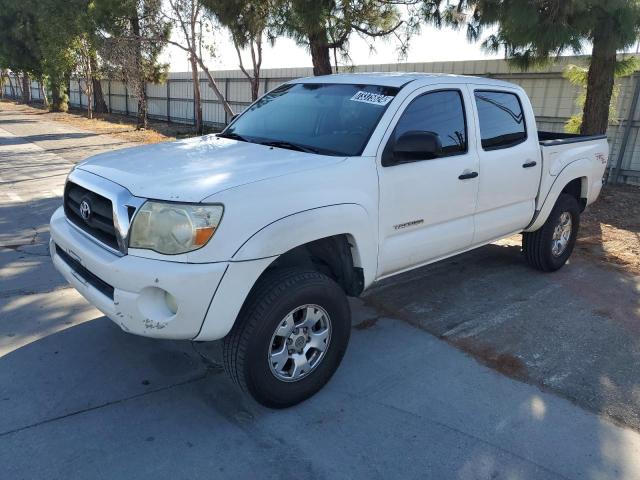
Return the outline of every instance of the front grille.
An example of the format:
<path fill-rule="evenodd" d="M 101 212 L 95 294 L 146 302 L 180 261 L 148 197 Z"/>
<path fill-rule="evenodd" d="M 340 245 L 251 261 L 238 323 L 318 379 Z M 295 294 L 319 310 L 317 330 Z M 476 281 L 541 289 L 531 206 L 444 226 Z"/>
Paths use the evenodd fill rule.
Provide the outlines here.
<path fill-rule="evenodd" d="M 77 274 L 83 279 L 103 294 L 112 300 L 114 299 L 114 287 L 105 282 L 87 269 L 56 244 L 55 246 L 56 254 Z"/>
<path fill-rule="evenodd" d="M 119 249 L 113 218 L 113 206 L 111 200 L 95 193 L 75 183 L 69 181 L 66 185 L 64 195 L 64 208 L 67 218 L 78 227 L 108 246 L 116 250 Z M 90 208 L 91 213 L 87 219 L 83 218 L 81 212 L 81 202 L 86 201 Z"/>

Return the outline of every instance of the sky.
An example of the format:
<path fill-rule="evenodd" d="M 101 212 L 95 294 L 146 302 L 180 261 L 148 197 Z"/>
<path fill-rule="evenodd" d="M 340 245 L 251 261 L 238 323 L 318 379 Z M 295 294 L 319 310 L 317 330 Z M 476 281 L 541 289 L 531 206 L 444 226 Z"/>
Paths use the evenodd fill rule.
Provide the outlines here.
<path fill-rule="evenodd" d="M 447 29 L 437 30 L 433 28 L 425 27 L 421 34 L 412 38 L 407 57 L 403 60 L 398 59 L 397 45 L 392 40 L 378 39 L 374 42 L 375 52 L 370 52 L 367 42 L 354 35 L 350 43 L 349 51 L 354 65 L 406 62 L 410 63 L 461 60 L 475 60 L 489 58 L 500 58 L 500 55 L 488 54 L 481 49 L 480 42 L 471 44 L 467 40 L 464 32 Z M 263 68 L 304 67 L 312 67 L 310 55 L 304 47 L 297 46 L 293 41 L 287 38 L 278 38 L 274 47 L 265 44 L 263 51 Z M 215 40 L 216 50 L 216 57 L 208 59 L 206 63 L 212 70 L 230 70 L 239 68 L 236 51 L 226 32 L 219 31 Z M 170 63 L 170 71 L 177 72 L 189 71 L 189 65 L 186 54 L 177 47 L 169 46 L 163 56 L 163 61 Z M 251 67 L 250 57 L 245 54 L 245 67 Z"/>

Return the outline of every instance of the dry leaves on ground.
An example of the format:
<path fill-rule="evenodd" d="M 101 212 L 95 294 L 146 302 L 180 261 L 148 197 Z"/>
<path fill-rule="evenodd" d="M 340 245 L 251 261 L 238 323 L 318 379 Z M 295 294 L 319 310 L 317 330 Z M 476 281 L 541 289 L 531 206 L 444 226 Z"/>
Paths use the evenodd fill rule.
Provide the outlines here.
<path fill-rule="evenodd" d="M 74 109 L 66 113 L 60 112 L 50 112 L 36 105 L 28 106 L 3 100 L 1 108 L 5 110 L 18 110 L 39 115 L 44 120 L 54 121 L 62 123 L 78 128 L 115 137 L 127 142 L 148 144 L 161 142 L 194 135 L 192 126 L 155 121 L 150 121 L 148 129 L 136 130 L 136 118 L 115 114 L 94 114 L 94 118 L 88 119 L 84 111 Z"/>
<path fill-rule="evenodd" d="M 640 275 L 640 187 L 628 185 L 624 186 L 609 186 L 604 188 L 597 202 L 590 206 L 582 216 L 580 233 L 578 239 L 577 248 L 580 253 L 597 258 L 615 266 L 621 267 L 635 275 Z"/>

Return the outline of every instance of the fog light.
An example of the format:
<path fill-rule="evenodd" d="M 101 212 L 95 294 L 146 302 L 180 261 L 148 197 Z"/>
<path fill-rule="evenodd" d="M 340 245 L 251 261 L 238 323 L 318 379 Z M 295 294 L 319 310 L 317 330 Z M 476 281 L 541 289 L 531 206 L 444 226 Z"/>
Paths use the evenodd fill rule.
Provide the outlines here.
<path fill-rule="evenodd" d="M 168 308 L 174 315 L 176 314 L 178 309 L 177 300 L 173 295 L 166 291 L 165 292 L 165 301 Z"/>
<path fill-rule="evenodd" d="M 165 290 L 157 287 L 147 287 L 142 290 L 138 296 L 137 301 L 138 308 L 141 314 L 149 320 L 153 322 L 166 323 L 174 318 L 178 308 L 176 298 Z"/>

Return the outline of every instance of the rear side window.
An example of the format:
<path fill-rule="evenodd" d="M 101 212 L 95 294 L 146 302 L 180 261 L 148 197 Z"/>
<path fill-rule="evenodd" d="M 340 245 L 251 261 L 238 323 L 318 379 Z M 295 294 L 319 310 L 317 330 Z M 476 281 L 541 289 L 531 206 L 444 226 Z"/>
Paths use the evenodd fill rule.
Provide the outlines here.
<path fill-rule="evenodd" d="M 414 99 L 401 116 L 394 131 L 394 140 L 408 131 L 422 131 L 435 133 L 441 140 L 443 156 L 449 156 L 463 153 L 467 151 L 467 137 L 465 115 L 461 93 L 457 90 L 444 90 L 424 94 Z"/>
<path fill-rule="evenodd" d="M 478 112 L 482 149 L 488 150 L 512 147 L 525 141 L 527 137 L 526 128 L 523 110 L 518 96 L 512 93 L 479 90 L 474 92 Z"/>

